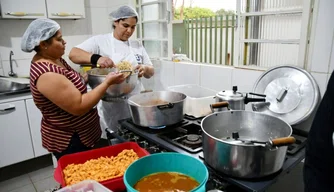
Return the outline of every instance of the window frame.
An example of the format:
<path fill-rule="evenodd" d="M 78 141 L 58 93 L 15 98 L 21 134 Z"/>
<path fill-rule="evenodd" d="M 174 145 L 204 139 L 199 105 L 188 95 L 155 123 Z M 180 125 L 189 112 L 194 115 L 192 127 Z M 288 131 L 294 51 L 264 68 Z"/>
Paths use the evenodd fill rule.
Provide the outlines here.
<path fill-rule="evenodd" d="M 172 57 L 172 50 L 173 46 L 172 35 L 172 14 L 172 0 L 152 0 L 151 2 L 143 3 L 142 4 L 142 0 L 136 0 L 135 5 L 136 3 L 136 8 L 138 11 L 139 16 L 138 20 L 139 32 L 139 36 L 138 38 L 138 33 L 136 33 L 136 37 L 138 41 L 139 41 L 144 45 L 145 40 L 146 41 L 160 41 L 160 57 L 151 57 L 149 53 L 148 54 L 151 60 L 162 59 L 169 59 L 169 61 Z M 143 21 L 142 18 L 142 12 L 143 6 L 153 5 L 155 4 L 162 5 L 164 2 L 166 5 L 166 19 L 160 19 Z M 143 25 L 147 23 L 159 23 L 157 24 L 166 23 L 167 25 L 167 38 L 144 38 L 143 35 Z M 167 57 L 163 57 L 163 46 L 163 42 L 167 42 Z M 162 31 L 161 26 L 159 32 L 161 35 Z"/>
<path fill-rule="evenodd" d="M 303 0 L 303 7 L 300 9 L 296 9 L 277 11 L 265 11 L 241 13 L 242 5 L 241 0 L 237 0 L 237 8 L 236 12 L 237 18 L 237 23 L 235 45 L 236 48 L 235 53 L 235 67 L 250 68 L 256 68 L 265 69 L 269 67 L 258 66 L 258 60 L 256 65 L 248 65 L 248 63 L 244 63 L 244 54 L 243 43 L 264 43 L 287 44 L 299 44 L 298 52 L 297 65 L 303 68 L 307 68 L 307 63 L 308 59 L 306 54 L 308 50 L 310 33 L 310 29 L 312 12 L 313 8 L 314 0 Z M 251 16 L 279 15 L 288 14 L 295 14 L 298 13 L 302 13 L 301 24 L 301 33 L 299 39 L 277 39 L 273 40 L 259 39 L 254 39 L 244 38 L 244 34 L 240 31 L 244 31 L 245 29 L 241 27 L 242 19 Z"/>

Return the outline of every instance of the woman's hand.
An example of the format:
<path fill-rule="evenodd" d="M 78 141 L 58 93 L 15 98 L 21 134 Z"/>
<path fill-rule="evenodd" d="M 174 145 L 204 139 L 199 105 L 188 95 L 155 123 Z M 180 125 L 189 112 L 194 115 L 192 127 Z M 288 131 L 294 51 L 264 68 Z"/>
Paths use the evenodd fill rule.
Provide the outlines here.
<path fill-rule="evenodd" d="M 135 69 L 138 70 L 138 77 L 141 78 L 145 73 L 146 69 L 145 65 L 140 64 L 138 65 L 137 65 Z"/>
<path fill-rule="evenodd" d="M 138 64 L 140 65 L 137 65 L 135 69 L 138 70 L 138 76 L 139 78 L 143 76 L 146 78 L 149 78 L 153 76 L 154 74 L 154 68 L 152 66 L 148 65 Z"/>
<path fill-rule="evenodd" d="M 101 68 L 109 68 L 116 67 L 113 61 L 108 57 L 100 57 L 97 62 L 97 64 L 99 64 Z"/>
<path fill-rule="evenodd" d="M 126 79 L 125 75 L 122 74 L 124 73 L 118 73 L 113 72 L 109 73 L 106 77 L 106 80 L 104 81 L 106 81 L 108 85 L 116 84 L 120 84 L 121 83 Z"/>

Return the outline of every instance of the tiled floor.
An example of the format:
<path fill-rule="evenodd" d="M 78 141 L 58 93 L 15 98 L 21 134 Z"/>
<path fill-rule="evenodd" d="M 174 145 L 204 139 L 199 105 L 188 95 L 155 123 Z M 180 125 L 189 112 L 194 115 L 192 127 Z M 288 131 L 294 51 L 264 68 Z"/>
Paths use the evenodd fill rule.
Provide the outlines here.
<path fill-rule="evenodd" d="M 36 171 L 31 172 L 2 182 L 0 184 L 0 191 L 3 192 L 43 192 L 50 189 L 51 188 L 59 186 L 59 184 L 55 181 L 53 177 L 53 173 L 54 169 L 53 166 L 48 166 L 48 167 L 40 169 Z"/>
<path fill-rule="evenodd" d="M 46 155 L 41 157 L 16 164 L 0 169 L 0 192 L 43 192 L 60 185 L 53 179 L 54 168 L 53 168 L 51 155 Z"/>

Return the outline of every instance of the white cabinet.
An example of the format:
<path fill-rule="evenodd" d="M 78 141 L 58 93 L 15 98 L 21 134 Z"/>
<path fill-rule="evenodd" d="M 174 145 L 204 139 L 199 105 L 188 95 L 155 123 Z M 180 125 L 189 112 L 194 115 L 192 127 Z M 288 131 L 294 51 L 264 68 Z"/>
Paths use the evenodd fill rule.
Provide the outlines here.
<path fill-rule="evenodd" d="M 85 11 L 84 0 L 46 0 L 47 8 L 48 18 L 57 19 L 78 19 L 85 18 Z"/>
<path fill-rule="evenodd" d="M 42 147 L 41 130 L 41 123 L 42 115 L 40 111 L 36 106 L 33 100 L 34 99 L 27 99 L 26 101 L 25 99 L 26 105 L 28 118 L 31 136 L 35 157 L 38 157 L 49 153 L 46 149 Z"/>
<path fill-rule="evenodd" d="M 1 14 L 1 18 L 24 19 L 28 19 L 45 18 L 47 17 L 53 19 L 80 19 L 85 18 L 85 5 L 84 0 L 24 0 L 0 0 Z"/>
<path fill-rule="evenodd" d="M 44 18 L 46 17 L 46 7 L 45 0 L 2 0 L 0 1 L 1 5 L 1 14 L 2 18 L 25 19 Z"/>
<path fill-rule="evenodd" d="M 16 101 L 4 103 L 0 103 L 0 163 L 0 167 L 9 165 L 23 161 L 29 159 L 34 158 L 34 154 L 29 129 L 28 121 L 26 113 L 26 108 L 24 100 L 19 100 L 21 101 Z"/>

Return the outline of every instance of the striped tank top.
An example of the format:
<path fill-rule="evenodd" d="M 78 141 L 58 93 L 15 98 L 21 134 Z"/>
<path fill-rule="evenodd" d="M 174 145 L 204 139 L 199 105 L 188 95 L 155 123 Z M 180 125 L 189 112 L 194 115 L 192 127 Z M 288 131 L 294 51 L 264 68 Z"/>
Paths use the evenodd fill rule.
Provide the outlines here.
<path fill-rule="evenodd" d="M 32 62 L 30 69 L 30 87 L 34 102 L 42 114 L 41 126 L 42 146 L 50 152 L 63 152 L 68 146 L 72 136 L 74 133 L 78 133 L 81 141 L 86 147 L 93 147 L 96 142 L 101 138 L 101 130 L 97 110 L 95 107 L 82 116 L 75 116 L 67 112 L 60 108 L 38 91 L 37 86 L 37 79 L 43 74 L 49 72 L 57 73 L 63 75 L 75 85 L 75 86 L 82 94 L 87 93 L 87 87 L 80 75 L 67 64 L 65 60 L 61 59 L 60 60 L 66 69 L 49 62 Z"/>

